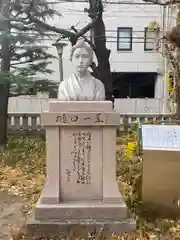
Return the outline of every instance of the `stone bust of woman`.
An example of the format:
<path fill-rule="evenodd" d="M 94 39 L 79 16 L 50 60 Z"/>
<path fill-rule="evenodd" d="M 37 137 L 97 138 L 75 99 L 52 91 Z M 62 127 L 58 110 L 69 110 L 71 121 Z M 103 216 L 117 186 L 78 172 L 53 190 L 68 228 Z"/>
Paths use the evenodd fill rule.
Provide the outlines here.
<path fill-rule="evenodd" d="M 93 58 L 93 51 L 91 47 L 82 39 L 79 39 L 76 44 L 72 48 L 70 58 L 71 61 L 73 66 L 73 74 L 67 79 L 66 79 L 60 83 L 58 93 L 58 99 L 62 101 L 101 101 L 105 100 L 105 91 L 103 83 L 99 80 L 93 77 L 88 70 L 89 67 L 92 62 Z"/>

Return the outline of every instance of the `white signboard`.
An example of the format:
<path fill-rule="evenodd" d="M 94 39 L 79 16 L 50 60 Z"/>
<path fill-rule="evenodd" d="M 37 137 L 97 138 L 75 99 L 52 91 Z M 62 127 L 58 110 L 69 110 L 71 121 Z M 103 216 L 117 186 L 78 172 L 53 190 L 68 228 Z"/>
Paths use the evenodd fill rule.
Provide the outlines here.
<path fill-rule="evenodd" d="M 180 126 L 176 125 L 142 125 L 142 145 L 143 149 L 150 150 L 159 150 L 157 149 L 164 150 L 170 150 L 174 151 L 175 150 L 180 151 Z"/>

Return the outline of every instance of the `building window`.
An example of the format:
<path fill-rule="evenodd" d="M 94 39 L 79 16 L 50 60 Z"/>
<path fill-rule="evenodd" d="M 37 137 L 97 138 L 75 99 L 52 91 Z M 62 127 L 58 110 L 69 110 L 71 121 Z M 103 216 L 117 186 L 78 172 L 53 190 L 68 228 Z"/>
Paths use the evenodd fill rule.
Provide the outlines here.
<path fill-rule="evenodd" d="M 151 51 L 156 50 L 157 46 L 157 35 L 155 31 L 152 31 L 148 30 L 147 26 L 144 31 L 144 51 Z"/>
<path fill-rule="evenodd" d="M 114 91 L 113 94 L 115 98 L 154 98 L 155 94 L 155 84 L 157 77 L 157 73 L 155 72 L 114 72 L 112 73 L 113 81 L 113 87 Z"/>
<path fill-rule="evenodd" d="M 130 27 L 118 27 L 117 32 L 117 50 L 120 51 L 131 51 L 132 49 L 132 28 Z"/>

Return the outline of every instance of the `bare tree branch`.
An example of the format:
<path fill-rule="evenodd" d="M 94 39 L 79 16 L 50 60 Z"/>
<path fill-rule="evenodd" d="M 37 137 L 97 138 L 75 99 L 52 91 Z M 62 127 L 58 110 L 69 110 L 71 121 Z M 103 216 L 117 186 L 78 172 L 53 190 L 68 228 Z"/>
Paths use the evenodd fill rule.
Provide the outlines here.
<path fill-rule="evenodd" d="M 97 16 L 95 19 L 94 19 L 83 28 L 75 34 L 70 31 L 63 29 L 52 26 L 34 17 L 29 13 L 29 18 L 30 18 L 32 22 L 34 22 L 43 28 L 44 28 L 53 32 L 59 33 L 60 34 L 71 39 L 71 41 L 75 41 L 81 36 L 82 36 L 91 29 L 96 22 L 98 18 Z"/>
<path fill-rule="evenodd" d="M 48 30 L 54 32 L 58 33 L 64 36 L 69 38 L 72 44 L 75 44 L 78 38 L 82 36 L 92 28 L 98 19 L 99 18 L 99 14 L 89 23 L 79 31 L 78 31 L 75 33 L 72 32 L 67 30 L 55 27 L 48 24 L 40 20 L 33 16 L 32 16 L 31 12 L 33 12 L 34 2 L 34 0 L 32 0 L 30 5 L 30 9 L 28 13 L 27 13 L 30 20 L 35 23 L 42 27 L 43 28 Z"/>
<path fill-rule="evenodd" d="M 99 17 L 100 16 L 96 16 L 96 18 L 95 18 L 83 28 L 78 32 L 75 34 L 75 37 L 78 38 L 83 35 L 87 32 L 94 26 L 97 21 Z"/>
<path fill-rule="evenodd" d="M 162 0 L 163 1 L 159 0 L 143 0 L 144 2 L 151 3 L 163 6 L 166 6 L 170 4 L 175 4 L 180 3 L 180 0 L 173 0 L 165 1 L 165 2 Z"/>
<path fill-rule="evenodd" d="M 94 45 L 92 41 L 89 40 L 86 36 L 82 36 L 85 41 L 91 46 L 94 51 L 96 50 L 96 46 Z M 71 26 L 71 29 L 76 33 L 78 33 L 77 29 L 73 26 Z"/>
<path fill-rule="evenodd" d="M 70 38 L 75 37 L 75 34 L 67 30 L 63 29 L 57 28 L 46 23 L 34 17 L 29 13 L 29 19 L 33 22 L 37 24 L 43 28 L 48 30 L 54 32 L 58 33 Z"/>

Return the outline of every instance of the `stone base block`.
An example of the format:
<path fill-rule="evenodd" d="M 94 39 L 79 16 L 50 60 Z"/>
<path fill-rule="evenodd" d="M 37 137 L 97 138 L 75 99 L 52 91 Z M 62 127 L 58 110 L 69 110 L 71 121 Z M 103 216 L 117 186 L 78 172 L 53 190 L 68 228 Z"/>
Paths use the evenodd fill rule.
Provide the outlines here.
<path fill-rule="evenodd" d="M 124 202 L 123 201 L 119 203 L 104 203 L 100 201 L 95 201 L 87 202 L 79 201 L 66 203 L 52 204 L 42 204 L 40 200 L 36 205 L 35 214 L 35 219 L 40 220 L 55 219 L 59 220 L 60 219 L 93 219 L 99 220 L 97 219 L 105 219 L 118 220 L 127 218 L 128 214 L 128 210 Z"/>
<path fill-rule="evenodd" d="M 33 218 L 27 220 L 27 228 L 29 235 L 34 236 L 40 237 L 43 239 L 57 239 L 57 237 L 62 237 L 63 240 L 66 236 L 70 240 L 75 239 L 79 237 L 86 239 L 88 239 L 89 235 L 94 236 L 94 237 L 100 234 L 100 233 L 105 237 L 109 237 L 113 235 L 111 234 L 115 234 L 118 235 L 124 232 L 132 232 L 136 229 L 135 221 L 131 219 L 127 219 L 116 221 L 104 219 L 100 220 L 81 219 L 71 220 L 63 220 L 59 221 L 51 220 L 45 221 L 36 220 Z"/>

